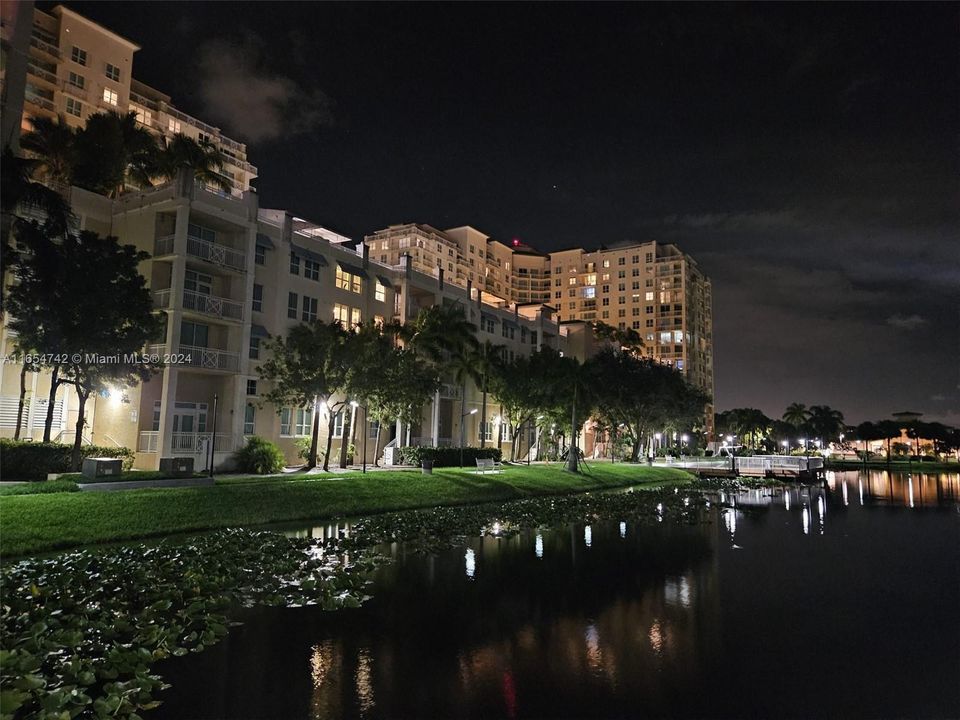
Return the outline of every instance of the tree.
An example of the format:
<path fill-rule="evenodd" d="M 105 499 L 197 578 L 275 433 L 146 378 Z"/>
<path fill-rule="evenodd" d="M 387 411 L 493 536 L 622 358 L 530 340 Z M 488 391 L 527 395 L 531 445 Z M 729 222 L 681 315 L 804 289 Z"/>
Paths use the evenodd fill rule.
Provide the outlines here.
<path fill-rule="evenodd" d="M 553 391 L 554 379 L 562 362 L 561 355 L 549 347 L 544 348 L 528 357 L 519 355 L 513 362 L 500 364 L 490 379 L 490 390 L 501 404 L 507 417 L 513 425 L 511 460 L 517 460 L 520 440 L 524 427 L 530 427 L 538 414 L 548 412 L 556 407 L 556 397 Z"/>
<path fill-rule="evenodd" d="M 44 217 L 43 230 L 54 235 L 62 235 L 67 229 L 72 219 L 69 205 L 60 193 L 32 179 L 41 161 L 16 156 L 8 145 L 4 148 L 2 162 L 0 166 L 1 180 L 0 207 L 2 214 L 0 256 L 0 270 L 4 275 L 16 262 L 19 256 L 11 242 L 19 225 L 31 223 L 23 215 L 37 213 Z M 4 311 L 5 282 L 0 282 L 0 318 Z"/>
<path fill-rule="evenodd" d="M 159 175 L 169 180 L 176 178 L 181 168 L 187 168 L 199 182 L 216 187 L 225 192 L 230 192 L 232 188 L 230 181 L 223 175 L 224 157 L 218 148 L 208 141 L 204 140 L 199 142 L 181 133 L 176 133 L 170 141 L 165 140 L 157 160 L 157 171 Z"/>
<path fill-rule="evenodd" d="M 878 439 L 886 441 L 887 453 L 887 461 L 889 464 L 891 457 L 891 440 L 895 438 L 900 438 L 902 434 L 901 424 L 893 420 L 883 420 L 875 424 L 879 435 Z"/>
<path fill-rule="evenodd" d="M 488 340 L 486 340 L 472 351 L 472 364 L 474 368 L 474 376 L 482 395 L 481 416 L 481 427 L 480 448 L 485 447 L 487 431 L 487 401 L 491 378 L 497 373 L 502 357 L 503 345 L 495 344 Z"/>
<path fill-rule="evenodd" d="M 821 439 L 824 444 L 837 440 L 845 428 L 843 414 L 825 405 L 816 405 L 809 408 L 808 423 L 815 436 Z"/>
<path fill-rule="evenodd" d="M 795 402 L 789 405 L 786 409 L 782 417 L 785 422 L 789 423 L 795 428 L 798 433 L 803 431 L 809 419 L 809 412 L 804 404 Z"/>
<path fill-rule="evenodd" d="M 396 333 L 403 344 L 433 366 L 441 376 L 450 376 L 461 388 L 461 423 L 464 410 L 467 379 L 477 380 L 475 351 L 479 344 L 476 338 L 476 327 L 467 318 L 465 305 L 459 303 L 444 303 L 421 309 L 413 322 L 396 328 Z"/>
<path fill-rule="evenodd" d="M 272 388 L 263 396 L 278 407 L 312 408 L 312 433 L 307 468 L 316 468 L 319 439 L 320 408 L 325 405 L 330 413 L 323 471 L 329 471 L 329 458 L 332 441 L 334 408 L 329 404 L 335 394 L 343 391 L 346 385 L 351 348 L 349 342 L 351 335 L 338 321 L 328 322 L 315 321 L 296 325 L 289 330 L 286 338 L 278 337 L 267 342 L 266 349 L 272 353 L 271 357 L 258 367 L 261 378 L 272 383 Z"/>
<path fill-rule="evenodd" d="M 752 449 L 756 449 L 766 436 L 773 424 L 772 420 L 761 411 L 754 408 L 735 408 L 716 415 L 715 426 L 719 434 L 733 434 L 740 438 L 744 443 Z"/>
<path fill-rule="evenodd" d="M 702 421 L 704 408 L 710 399 L 707 395 L 686 381 L 680 372 L 671 367 L 646 358 L 639 358 L 627 353 L 608 349 L 600 352 L 588 361 L 593 367 L 592 376 L 596 378 L 595 387 L 599 417 L 609 426 L 624 426 L 632 438 L 631 461 L 638 462 L 643 440 L 650 437 L 655 429 L 663 428 L 668 424 L 679 427 L 693 427 Z M 616 378 L 616 383 L 609 382 L 609 378 Z"/>
<path fill-rule="evenodd" d="M 63 383 L 74 385 L 78 401 L 72 464 L 79 469 L 87 399 L 93 394 L 107 389 L 128 387 L 148 378 L 155 368 L 132 357 L 160 332 L 161 320 L 153 314 L 152 297 L 138 265 L 150 256 L 131 245 L 120 245 L 115 237 L 102 237 L 89 230 L 76 234 L 69 234 L 56 244 L 43 234 L 31 235 L 33 245 L 17 267 L 18 282 L 10 292 L 11 327 L 24 338 L 23 342 L 41 353 L 54 356 L 54 384 Z"/>
<path fill-rule="evenodd" d="M 75 130 L 67 124 L 64 116 L 60 115 L 55 119 L 40 116 L 29 119 L 32 129 L 20 138 L 20 147 L 36 159 L 34 170 L 36 177 L 55 188 L 68 188 L 73 179 L 73 174 L 77 134 Z"/>
<path fill-rule="evenodd" d="M 155 138 L 148 130 L 137 122 L 135 113 L 122 114 L 112 111 L 90 115 L 84 128 L 77 133 L 75 143 L 73 181 L 79 186 L 100 194 L 115 197 L 122 193 L 126 184 L 142 187 L 151 187 L 151 178 L 157 174 L 159 147 Z"/>

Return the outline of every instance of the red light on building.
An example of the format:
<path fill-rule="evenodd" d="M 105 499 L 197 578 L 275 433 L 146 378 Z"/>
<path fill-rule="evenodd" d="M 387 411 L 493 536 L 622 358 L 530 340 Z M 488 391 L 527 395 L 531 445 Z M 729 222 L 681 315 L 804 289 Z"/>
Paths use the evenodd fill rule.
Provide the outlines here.
<path fill-rule="evenodd" d="M 512 243 L 512 244 L 514 247 L 518 247 L 520 244 L 520 240 L 517 238 L 513 238 Z"/>

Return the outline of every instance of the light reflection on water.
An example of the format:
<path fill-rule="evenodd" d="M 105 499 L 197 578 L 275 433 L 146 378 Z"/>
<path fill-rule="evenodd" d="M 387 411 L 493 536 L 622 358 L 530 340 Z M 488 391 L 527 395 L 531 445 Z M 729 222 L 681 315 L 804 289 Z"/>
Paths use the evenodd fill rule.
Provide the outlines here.
<path fill-rule="evenodd" d="M 949 576 L 957 561 L 957 513 L 934 510 L 956 506 L 960 484 L 958 476 L 895 478 L 840 473 L 828 475 L 825 487 L 786 486 L 725 493 L 708 513 L 711 524 L 627 523 L 617 519 L 500 537 L 486 536 L 428 558 L 390 546 L 395 562 L 377 570 L 373 601 L 361 610 L 326 614 L 315 609 L 263 612 L 210 651 L 159 669 L 174 686 L 157 717 L 308 718 L 637 716 L 638 708 L 651 715 L 688 717 L 953 716 L 960 707 L 960 694 L 952 681 L 960 670 L 956 646 L 960 592 Z M 785 667 L 795 687 L 817 687 L 819 706 L 798 705 L 795 692 L 781 692 Z M 290 532 L 329 537 L 350 529 L 344 522 Z M 847 484 L 857 480 L 860 504 L 849 505 Z M 728 692 L 749 678 L 750 694 Z M 917 602 L 923 603 L 923 613 L 903 612 Z M 912 661 L 920 645 L 924 662 Z"/>

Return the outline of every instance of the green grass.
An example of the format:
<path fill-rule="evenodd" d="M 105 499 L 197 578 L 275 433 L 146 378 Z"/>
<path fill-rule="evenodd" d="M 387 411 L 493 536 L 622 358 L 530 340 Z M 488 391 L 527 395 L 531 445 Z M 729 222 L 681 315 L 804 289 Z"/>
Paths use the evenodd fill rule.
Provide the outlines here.
<path fill-rule="evenodd" d="M 111 493 L 86 493 L 66 492 L 0 498 L 0 550 L 5 558 L 94 543 L 127 540 L 217 528 L 360 515 L 404 509 L 489 502 L 643 484 L 658 486 L 689 482 L 693 476 L 681 470 L 624 464 L 591 463 L 589 475 L 570 475 L 557 466 L 509 466 L 500 474 L 480 475 L 461 469 L 438 469 L 428 476 L 416 470 L 322 475 L 297 475 L 219 479 L 215 487 L 129 490 Z"/>
<path fill-rule="evenodd" d="M 41 494 L 73 492 L 78 492 L 79 489 L 74 481 L 70 480 L 59 479 L 50 481 L 40 481 L 17 483 L 0 483 L 0 496 Z"/>

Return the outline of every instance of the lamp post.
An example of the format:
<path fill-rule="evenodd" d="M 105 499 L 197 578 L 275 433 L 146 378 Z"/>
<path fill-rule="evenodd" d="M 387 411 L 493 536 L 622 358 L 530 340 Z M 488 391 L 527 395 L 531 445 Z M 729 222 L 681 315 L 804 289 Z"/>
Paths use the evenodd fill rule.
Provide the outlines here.
<path fill-rule="evenodd" d="M 685 450 L 688 442 L 689 440 L 689 435 L 685 433 L 681 436 L 681 440 L 683 445 L 683 449 Z"/>
<path fill-rule="evenodd" d="M 789 441 L 784 439 L 781 443 L 781 444 L 784 449 L 783 451 L 784 455 L 788 455 Z"/>
<path fill-rule="evenodd" d="M 479 411 L 475 408 L 468 412 L 461 414 L 460 431 L 460 468 L 462 468 L 463 464 L 464 434 L 464 419 L 469 416 L 475 414 Z"/>
<path fill-rule="evenodd" d="M 350 404 L 355 414 L 358 408 L 364 409 L 363 437 L 362 462 L 362 473 L 366 474 L 367 437 L 369 433 L 367 425 L 367 410 L 365 406 L 361 406 L 357 401 L 351 401 Z"/>

